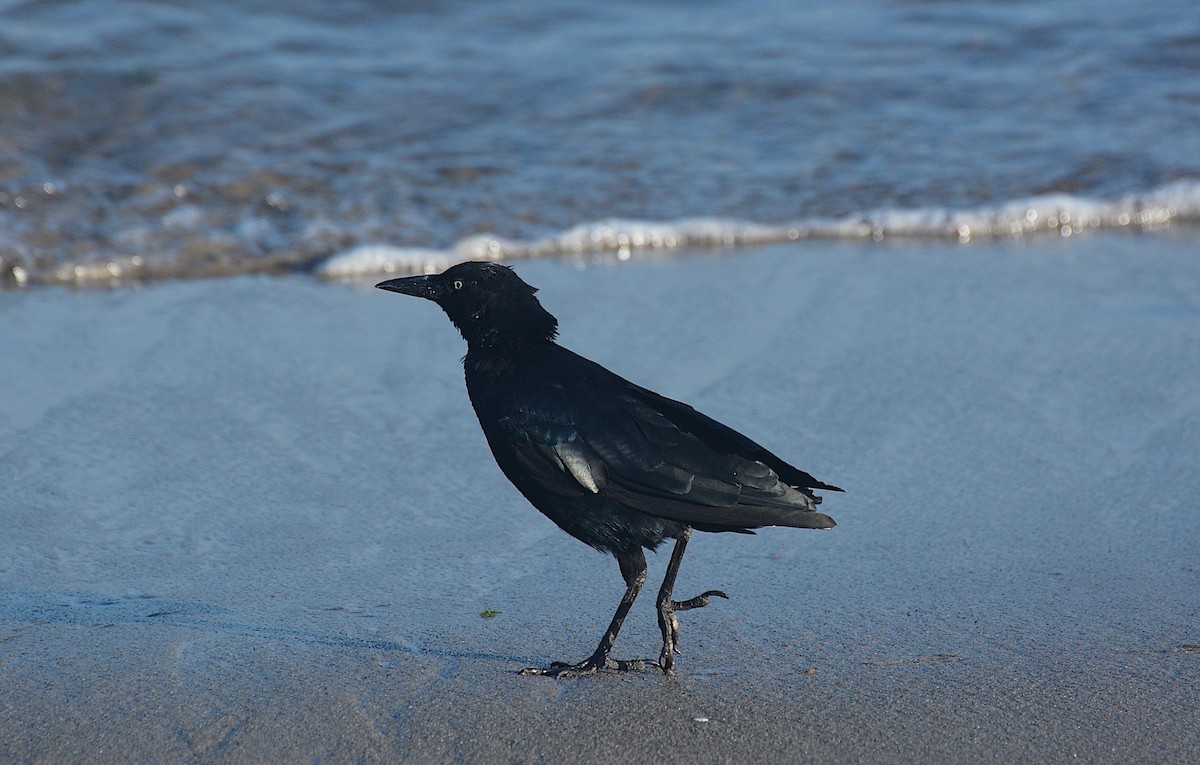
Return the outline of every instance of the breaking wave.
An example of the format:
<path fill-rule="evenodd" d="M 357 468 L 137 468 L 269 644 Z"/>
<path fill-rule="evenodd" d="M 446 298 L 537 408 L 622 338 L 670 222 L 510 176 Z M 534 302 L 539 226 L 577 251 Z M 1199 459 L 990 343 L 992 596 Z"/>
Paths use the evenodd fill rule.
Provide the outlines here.
<path fill-rule="evenodd" d="M 325 279 L 350 279 L 391 274 L 437 272 L 460 260 L 511 260 L 599 255 L 611 255 L 624 261 L 638 253 L 692 249 L 737 248 L 801 241 L 878 241 L 902 239 L 952 240 L 962 242 L 1031 236 L 1072 236 L 1089 231 L 1119 229 L 1154 231 L 1173 225 L 1200 224 L 1200 182 L 1187 179 L 1144 193 L 1108 200 L 1061 194 L 1040 195 L 997 205 L 961 210 L 939 209 L 885 209 L 837 218 L 807 218 L 784 224 L 765 224 L 734 219 L 702 218 L 663 222 L 613 219 L 579 225 L 551 236 L 527 242 L 484 236 L 465 237 L 448 250 L 377 245 L 359 246 L 324 260 L 315 271 Z"/>
<path fill-rule="evenodd" d="M 691 250 L 732 249 L 802 241 L 946 240 L 963 242 L 1034 236 L 1071 236 L 1098 230 L 1154 231 L 1200 223 L 1200 181 L 1189 178 L 1150 191 L 1109 200 L 1064 194 L 1038 195 L 997 205 L 957 210 L 943 208 L 881 209 L 835 218 L 809 217 L 778 224 L 719 218 L 695 218 L 661 222 L 626 219 L 610 219 L 581 224 L 543 238 L 525 241 L 482 235 L 468 236 L 447 249 L 409 247 L 386 244 L 359 245 L 328 257 L 298 261 L 284 256 L 189 263 L 175 259 L 159 262 L 142 255 L 63 265 L 30 273 L 20 264 L 6 264 L 0 257 L 0 284 L 19 287 L 41 284 L 95 286 L 133 281 L 235 276 L 240 274 L 313 272 L 324 280 L 348 280 L 392 274 L 435 272 L 462 260 L 514 261 L 523 259 L 604 256 L 625 260 L 639 254 Z"/>

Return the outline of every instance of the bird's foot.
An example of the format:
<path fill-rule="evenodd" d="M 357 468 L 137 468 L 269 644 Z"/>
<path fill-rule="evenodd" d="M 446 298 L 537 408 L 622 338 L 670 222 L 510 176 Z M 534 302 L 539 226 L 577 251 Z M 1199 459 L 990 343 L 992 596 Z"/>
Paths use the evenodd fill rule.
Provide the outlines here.
<path fill-rule="evenodd" d="M 658 664 L 664 675 L 671 675 L 674 671 L 674 656 L 683 652 L 678 648 L 679 636 L 679 625 L 676 612 L 700 608 L 708 605 L 710 597 L 718 597 L 729 599 L 728 595 L 721 591 L 711 590 L 684 601 L 669 601 L 659 604 L 659 622 L 662 633 L 663 643 Z"/>
<path fill-rule="evenodd" d="M 548 668 L 531 667 L 521 670 L 520 674 L 524 676 L 545 676 L 563 679 L 568 679 L 595 674 L 601 670 L 626 671 L 641 671 L 649 660 L 617 660 L 602 654 L 595 654 L 584 661 L 574 664 L 562 662 L 552 662 Z"/>

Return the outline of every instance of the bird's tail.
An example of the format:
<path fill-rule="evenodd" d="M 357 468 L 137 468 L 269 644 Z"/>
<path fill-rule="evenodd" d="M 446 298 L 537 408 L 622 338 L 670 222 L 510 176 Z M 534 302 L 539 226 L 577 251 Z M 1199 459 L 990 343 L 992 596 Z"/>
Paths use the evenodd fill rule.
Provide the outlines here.
<path fill-rule="evenodd" d="M 821 513 L 810 511 L 795 511 L 784 516 L 775 521 L 773 525 L 801 528 L 818 529 L 828 529 L 836 526 L 836 522 L 830 517 Z"/>

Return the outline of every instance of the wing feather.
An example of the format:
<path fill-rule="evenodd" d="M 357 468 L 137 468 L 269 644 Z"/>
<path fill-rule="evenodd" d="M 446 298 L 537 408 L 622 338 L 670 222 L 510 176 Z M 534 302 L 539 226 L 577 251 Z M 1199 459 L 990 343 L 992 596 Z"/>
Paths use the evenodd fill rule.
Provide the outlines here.
<path fill-rule="evenodd" d="M 538 399 L 521 402 L 520 415 L 504 418 L 517 459 L 540 486 L 560 496 L 602 495 L 637 510 L 709 530 L 743 531 L 769 525 L 825 529 L 836 525 L 830 517 L 814 510 L 820 501 L 812 489 L 840 491 L 785 462 L 754 441 L 682 403 L 668 399 L 624 380 L 589 361 L 568 352 L 574 375 L 553 380 L 540 390 Z M 592 372 L 578 376 L 579 360 Z"/>

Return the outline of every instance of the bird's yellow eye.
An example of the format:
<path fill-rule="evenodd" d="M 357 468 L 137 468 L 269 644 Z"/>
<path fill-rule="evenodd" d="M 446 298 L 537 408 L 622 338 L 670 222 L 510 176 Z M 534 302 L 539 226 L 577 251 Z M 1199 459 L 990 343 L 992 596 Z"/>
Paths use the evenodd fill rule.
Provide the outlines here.
<path fill-rule="evenodd" d="M 463 286 L 463 281 L 459 280 L 454 280 L 452 285 L 455 290 L 461 289 Z"/>

